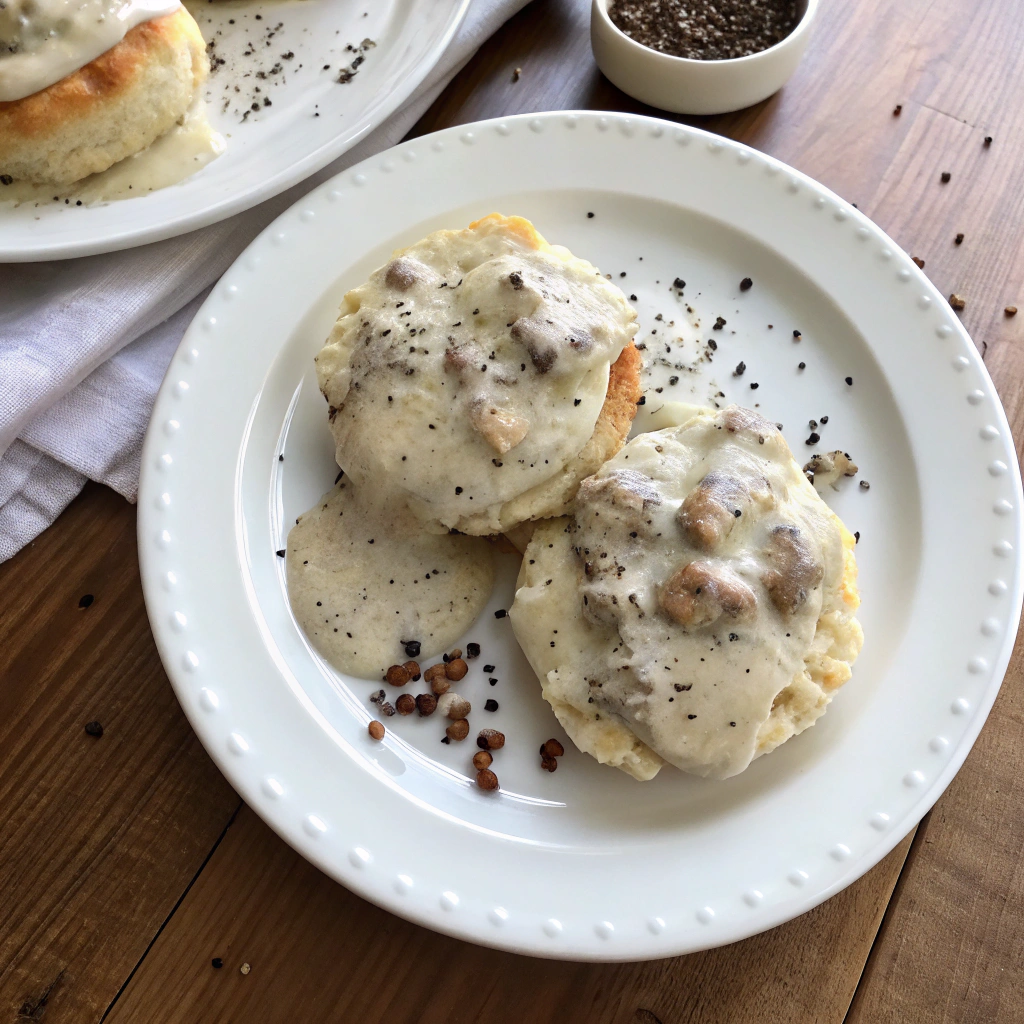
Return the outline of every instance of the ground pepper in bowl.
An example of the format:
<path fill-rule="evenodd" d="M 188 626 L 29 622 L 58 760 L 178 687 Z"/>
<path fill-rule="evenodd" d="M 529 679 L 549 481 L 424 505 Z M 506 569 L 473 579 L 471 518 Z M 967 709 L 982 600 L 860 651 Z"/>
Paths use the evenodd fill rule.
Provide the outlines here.
<path fill-rule="evenodd" d="M 725 60 L 749 56 L 774 46 L 793 31 L 800 19 L 797 0 L 615 0 L 608 8 L 608 15 L 617 28 L 640 44 L 668 55 L 697 60 Z"/>

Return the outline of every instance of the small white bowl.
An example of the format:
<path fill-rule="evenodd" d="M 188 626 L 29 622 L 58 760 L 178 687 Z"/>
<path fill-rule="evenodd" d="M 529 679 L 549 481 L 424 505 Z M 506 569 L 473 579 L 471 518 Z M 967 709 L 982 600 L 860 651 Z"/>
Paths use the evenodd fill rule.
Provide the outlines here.
<path fill-rule="evenodd" d="M 740 58 L 721 60 L 697 60 L 667 55 L 638 43 L 615 26 L 608 14 L 609 0 L 593 0 L 591 22 L 592 49 L 600 69 L 613 84 L 634 98 L 665 111 L 686 114 L 713 114 L 724 113 L 750 106 L 765 99 L 782 87 L 794 72 L 808 44 L 811 26 L 818 10 L 818 0 L 800 0 L 801 16 L 794 30 L 777 44 L 761 52 Z"/>

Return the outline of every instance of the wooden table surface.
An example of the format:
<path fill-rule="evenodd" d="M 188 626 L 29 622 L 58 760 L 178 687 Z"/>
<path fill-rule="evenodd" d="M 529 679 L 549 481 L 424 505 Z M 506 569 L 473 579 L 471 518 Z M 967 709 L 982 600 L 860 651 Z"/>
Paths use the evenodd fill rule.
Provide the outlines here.
<path fill-rule="evenodd" d="M 410 925 L 350 894 L 302 860 L 244 806 L 205 753 L 181 712 L 160 664 L 144 611 L 136 552 L 134 506 L 91 484 L 49 531 L 0 569 L 0 1022 L 293 1022 L 555 1024 L 758 1024 L 1024 1021 L 1024 683 L 1019 645 L 987 726 L 959 775 L 922 824 L 867 876 L 814 911 L 770 932 L 722 949 L 671 960 L 621 965 L 587 965 L 541 961 L 479 948 Z M 909 252 L 922 258 L 939 290 L 965 297 L 964 321 L 984 355 L 1020 444 L 1024 435 L 1024 316 L 1008 318 L 1003 307 L 1024 304 L 1024 21 L 1015 0 L 823 0 L 820 22 L 804 63 L 784 91 L 752 110 L 693 122 L 786 160 L 860 206 Z M 596 70 L 588 43 L 589 0 L 535 0 L 479 51 L 414 130 L 416 134 L 495 115 L 558 108 L 646 109 L 614 89 Z M 89 720 L 103 722 L 102 739 L 84 733 Z"/>

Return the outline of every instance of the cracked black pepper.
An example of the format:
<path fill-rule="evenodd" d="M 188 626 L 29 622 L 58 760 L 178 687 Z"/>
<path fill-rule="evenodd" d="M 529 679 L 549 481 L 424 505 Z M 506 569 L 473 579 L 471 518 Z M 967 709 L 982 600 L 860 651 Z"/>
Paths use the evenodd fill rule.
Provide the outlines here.
<path fill-rule="evenodd" d="M 722 60 L 739 58 L 763 51 L 778 43 L 793 31 L 799 19 L 795 0 L 661 0 L 615 0 L 608 12 L 613 23 L 623 32 L 642 45 L 669 55 L 699 60 Z"/>

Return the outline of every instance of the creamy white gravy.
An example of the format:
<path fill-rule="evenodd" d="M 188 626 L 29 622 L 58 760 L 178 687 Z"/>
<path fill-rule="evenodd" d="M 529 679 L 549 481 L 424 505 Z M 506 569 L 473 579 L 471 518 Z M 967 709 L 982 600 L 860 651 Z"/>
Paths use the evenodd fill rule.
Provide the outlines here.
<path fill-rule="evenodd" d="M 181 6 L 179 0 L 0 0 L 0 101 L 12 101 L 26 97 L 51 85 L 89 63 L 116 45 L 131 28 L 148 20 L 171 13 Z"/>
<path fill-rule="evenodd" d="M 419 641 L 422 659 L 432 658 L 449 648 L 476 618 L 490 596 L 495 576 L 490 543 L 480 538 L 426 533 L 409 513 L 391 503 L 378 491 L 360 492 L 345 479 L 299 519 L 288 536 L 286 562 L 289 599 L 296 619 L 316 649 L 336 668 L 356 676 L 378 679 L 390 665 L 407 661 L 404 642 Z"/>
<path fill-rule="evenodd" d="M 223 136 L 212 128 L 207 118 L 205 102 L 197 97 L 192 103 L 181 122 L 140 152 L 124 159 L 106 170 L 83 179 L 67 189 L 16 181 L 6 186 L 0 183 L 0 201 L 27 202 L 50 205 L 55 203 L 86 204 L 136 197 L 183 181 L 222 154 L 226 145 Z"/>
<path fill-rule="evenodd" d="M 555 476 L 581 451 L 593 432 L 607 389 L 609 368 L 636 331 L 635 314 L 620 291 L 589 264 L 560 247 L 551 247 L 516 219 L 488 217 L 469 230 L 436 232 L 399 254 L 346 297 L 339 320 L 317 360 L 318 380 L 328 402 L 339 463 L 357 483 L 385 479 L 409 501 L 420 518 L 459 528 L 470 517 L 487 517 L 490 533 L 499 529 L 494 509 Z"/>
<path fill-rule="evenodd" d="M 550 552 L 530 593 L 521 591 L 512 610 L 513 626 L 551 632 L 551 644 L 538 668 L 552 694 L 595 721 L 617 719 L 666 761 L 694 774 L 722 778 L 742 772 L 756 754 L 759 729 L 770 715 L 774 699 L 802 670 L 821 615 L 835 605 L 844 562 L 840 522 L 812 489 L 776 428 L 754 413 L 734 408 L 703 414 L 681 427 L 638 436 L 580 487 L 575 520 L 549 538 Z M 568 601 L 578 609 L 570 622 L 555 621 Z"/>

